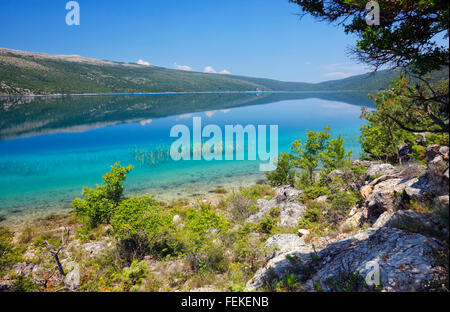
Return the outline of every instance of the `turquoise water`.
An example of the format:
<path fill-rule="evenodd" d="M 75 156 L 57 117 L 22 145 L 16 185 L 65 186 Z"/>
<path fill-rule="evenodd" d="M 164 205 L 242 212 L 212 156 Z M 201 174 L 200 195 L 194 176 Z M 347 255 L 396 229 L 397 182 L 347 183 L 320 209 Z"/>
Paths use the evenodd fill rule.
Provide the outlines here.
<path fill-rule="evenodd" d="M 172 161 L 168 153 L 171 143 L 176 139 L 169 136 L 171 127 L 177 124 L 184 124 L 192 129 L 192 117 L 202 117 L 202 125 L 215 124 L 224 129 L 224 125 L 278 125 L 278 152 L 288 151 L 291 142 L 305 137 L 306 130 L 319 130 L 326 126 L 330 126 L 334 135 L 341 134 L 345 140 L 346 148 L 352 150 L 355 158 L 359 155 L 360 147 L 358 142 L 359 130 L 362 122 L 359 117 L 362 105 L 369 105 L 364 94 L 302 94 L 246 95 L 172 95 L 63 98 L 25 99 L 12 98 L 0 100 L 2 107 L 0 113 L 0 214 L 8 218 L 68 210 L 73 198 L 80 195 L 83 186 L 94 186 L 117 160 L 123 165 L 133 164 L 134 170 L 129 174 L 126 184 L 128 194 L 152 193 L 162 198 L 204 194 L 218 186 L 235 187 L 263 178 L 264 174 L 259 171 L 259 161 L 204 161 Z"/>

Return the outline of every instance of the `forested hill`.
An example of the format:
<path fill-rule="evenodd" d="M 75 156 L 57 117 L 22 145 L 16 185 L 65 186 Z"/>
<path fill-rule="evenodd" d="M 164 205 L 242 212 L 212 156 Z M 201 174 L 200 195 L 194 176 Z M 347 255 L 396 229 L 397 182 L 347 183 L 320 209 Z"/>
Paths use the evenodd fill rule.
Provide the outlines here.
<path fill-rule="evenodd" d="M 80 94 L 106 93 L 110 94 L 129 93 L 175 92 L 254 91 L 307 91 L 346 90 L 373 91 L 386 88 L 396 73 L 392 71 L 380 71 L 372 75 L 367 74 L 355 76 L 346 79 L 329 81 L 315 84 L 296 82 L 286 82 L 268 79 L 230 75 L 214 74 L 176 70 L 159 67 L 99 60 L 73 55 L 53 55 L 0 48 L 0 95 Z"/>

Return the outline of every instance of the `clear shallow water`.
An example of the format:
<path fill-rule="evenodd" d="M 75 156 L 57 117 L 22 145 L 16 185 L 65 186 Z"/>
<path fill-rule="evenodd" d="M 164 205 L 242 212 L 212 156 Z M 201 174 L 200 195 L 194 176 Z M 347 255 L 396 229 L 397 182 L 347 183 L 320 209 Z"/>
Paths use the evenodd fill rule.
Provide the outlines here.
<path fill-rule="evenodd" d="M 174 139 L 169 136 L 171 127 L 177 124 L 185 124 L 192 129 L 192 117 L 197 116 L 202 117 L 202 125 L 217 124 L 223 129 L 226 124 L 278 125 L 278 152 L 288 151 L 291 142 L 297 139 L 304 139 L 306 130 L 319 130 L 329 125 L 334 135 L 341 134 L 344 138 L 347 149 L 352 149 L 354 158 L 359 155 L 360 147 L 358 142 L 359 130 L 362 122 L 359 117 L 362 105 L 371 104 L 364 101 L 366 95 L 356 94 L 327 94 L 323 96 L 316 94 L 287 94 L 283 95 L 210 95 L 145 96 L 95 97 L 26 100 L 4 99 L 0 117 L 0 214 L 9 218 L 36 215 L 70 209 L 70 201 L 81 194 L 82 186 L 94 186 L 101 181 L 101 176 L 118 160 L 123 165 L 131 164 L 135 167 L 128 177 L 126 184 L 128 194 L 152 193 L 162 198 L 168 198 L 204 194 L 218 186 L 233 187 L 253 182 L 265 176 L 258 170 L 260 161 L 171 161 L 167 153 Z M 205 110 L 206 106 L 214 109 Z"/>

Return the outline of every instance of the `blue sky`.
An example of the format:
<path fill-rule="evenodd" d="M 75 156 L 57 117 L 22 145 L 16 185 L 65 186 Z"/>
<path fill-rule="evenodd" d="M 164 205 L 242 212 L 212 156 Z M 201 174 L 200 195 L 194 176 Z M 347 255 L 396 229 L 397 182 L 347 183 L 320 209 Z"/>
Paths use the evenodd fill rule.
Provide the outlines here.
<path fill-rule="evenodd" d="M 68 26 L 65 22 L 67 0 L 1 0 L 0 5 L 0 47 L 55 54 L 76 54 L 89 57 L 127 62 L 143 61 L 158 66 L 204 71 L 229 72 L 233 74 L 277 79 L 281 80 L 314 82 L 342 78 L 367 71 L 364 66 L 351 60 L 346 53 L 346 49 L 355 43 L 355 38 L 344 34 L 342 29 L 323 23 L 316 22 L 310 17 L 298 19 L 299 7 L 284 0 L 192 0 L 188 1 L 176 0 L 78 0 L 81 10 L 80 26 Z"/>

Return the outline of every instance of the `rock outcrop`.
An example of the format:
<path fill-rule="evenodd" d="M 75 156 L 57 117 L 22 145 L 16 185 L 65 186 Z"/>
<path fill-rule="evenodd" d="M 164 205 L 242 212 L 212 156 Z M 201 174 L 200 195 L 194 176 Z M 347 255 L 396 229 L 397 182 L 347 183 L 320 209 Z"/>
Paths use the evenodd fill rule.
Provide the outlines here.
<path fill-rule="evenodd" d="M 436 258 L 436 252 L 447 249 L 441 240 L 448 238 L 449 232 L 448 228 L 449 182 L 448 147 L 435 145 L 426 148 L 427 166 L 411 163 L 405 163 L 399 169 L 389 164 L 355 161 L 353 165 L 362 165 L 368 170 L 365 185 L 360 185 L 359 190 L 364 200 L 360 208 L 355 207 L 343 222 L 338 226 L 341 232 L 360 228 L 364 224 L 368 224 L 370 228 L 345 236 L 340 235 L 326 245 L 322 245 L 316 250 L 299 237 L 285 234 L 272 237 L 266 243 L 266 247 L 277 247 L 267 264 L 259 270 L 247 284 L 247 290 L 256 290 L 270 284 L 273 279 L 279 280 L 288 274 L 295 274 L 301 282 L 302 291 L 341 291 L 345 290 L 364 291 L 376 284 L 383 291 L 413 291 L 423 289 L 426 282 L 442 276 L 444 269 Z M 439 213 L 446 212 L 447 221 L 432 215 L 409 210 L 413 201 L 424 205 L 424 207 L 439 207 Z M 355 182 L 350 173 L 340 170 L 333 170 L 328 177 L 328 181 L 339 177 L 348 185 L 357 186 L 360 181 Z M 326 201 L 325 197 L 319 201 Z"/>
<path fill-rule="evenodd" d="M 416 233 L 412 233 L 390 227 L 383 227 L 379 229 L 368 229 L 344 240 L 336 242 L 316 252 L 306 245 L 298 245 L 293 249 L 277 255 L 269 261 L 267 265 L 258 271 L 252 279 L 247 283 L 247 290 L 254 290 L 259 289 L 272 278 L 280 279 L 287 274 L 297 274 L 299 278 L 306 281 L 302 284 L 302 291 L 314 291 L 318 287 L 325 291 L 342 291 L 338 285 L 345 286 L 349 278 L 359 281 L 352 287 L 360 287 L 356 290 L 362 291 L 366 290 L 364 285 L 373 280 L 381 285 L 383 291 L 407 291 L 420 290 L 424 282 L 433 279 L 440 271 L 432 254 L 442 248 L 438 240 Z"/>
<path fill-rule="evenodd" d="M 280 217 L 278 223 L 279 226 L 288 227 L 295 227 L 303 216 L 306 209 L 305 205 L 301 204 L 296 201 L 302 193 L 298 190 L 291 186 L 284 186 L 276 189 L 276 197 L 270 200 L 264 199 L 258 199 L 257 202 L 258 212 L 248 217 L 246 221 L 249 222 L 259 222 L 264 216 L 272 208 L 279 207 L 280 211 Z"/>
<path fill-rule="evenodd" d="M 384 163 L 380 164 L 373 164 L 367 168 L 367 174 L 370 176 L 379 176 L 392 174 L 395 170 L 394 166 L 390 165 L 392 164 L 387 164 Z"/>
<path fill-rule="evenodd" d="M 293 234 L 278 234 L 269 238 L 265 243 L 265 247 L 269 249 L 273 249 L 272 257 L 291 251 L 300 250 L 304 250 L 304 248 L 309 248 L 305 242 L 303 238 L 301 238 L 297 235 Z"/>
<path fill-rule="evenodd" d="M 447 146 L 432 145 L 427 148 L 426 154 L 428 173 L 429 177 L 434 183 L 438 188 L 441 194 L 447 193 L 448 195 L 449 189 L 449 147 Z"/>
<path fill-rule="evenodd" d="M 440 194 L 438 205 L 446 202 L 446 196 L 448 196 L 449 178 L 448 147 L 444 146 L 433 145 L 428 147 L 426 153 L 427 163 L 426 167 L 416 164 L 409 164 L 403 167 L 398 171 L 393 170 L 388 174 L 383 175 L 375 179 L 368 184 L 361 188 L 361 194 L 365 201 L 364 206 L 367 210 L 367 218 L 373 222 L 385 211 L 392 211 L 404 208 L 410 201 L 425 202 L 431 202 L 435 200 L 436 194 Z"/>

